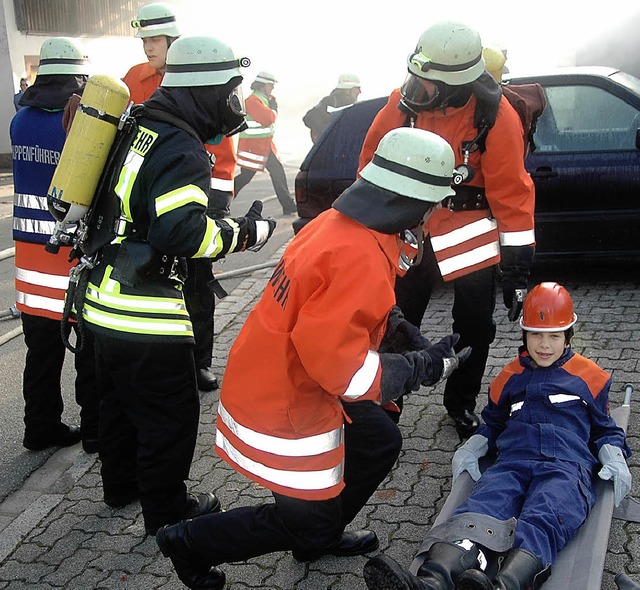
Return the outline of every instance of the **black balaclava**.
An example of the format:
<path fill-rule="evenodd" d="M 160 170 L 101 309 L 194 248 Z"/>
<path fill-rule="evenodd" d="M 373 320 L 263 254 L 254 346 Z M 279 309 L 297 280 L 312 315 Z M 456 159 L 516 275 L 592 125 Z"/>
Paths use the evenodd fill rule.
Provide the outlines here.
<path fill-rule="evenodd" d="M 19 106 L 24 107 L 36 107 L 45 110 L 63 110 L 72 94 L 77 93 L 83 88 L 89 76 L 83 75 L 61 74 L 53 74 L 45 75 L 41 74 L 36 77 L 34 84 L 28 87 L 19 101 Z"/>
<path fill-rule="evenodd" d="M 234 113 L 228 105 L 228 98 L 233 89 L 241 83 L 243 77 L 234 77 L 224 85 L 218 86 L 182 87 L 159 87 L 144 104 L 145 110 L 149 110 L 153 119 L 152 110 L 162 111 L 182 120 L 194 129 L 203 143 L 219 134 L 225 135 L 237 129 L 244 120 L 244 116 Z"/>

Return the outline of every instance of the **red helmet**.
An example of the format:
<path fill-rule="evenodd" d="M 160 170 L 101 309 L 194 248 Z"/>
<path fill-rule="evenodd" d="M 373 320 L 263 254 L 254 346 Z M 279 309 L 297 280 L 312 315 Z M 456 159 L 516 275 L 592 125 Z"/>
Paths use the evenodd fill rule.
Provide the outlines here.
<path fill-rule="evenodd" d="M 523 314 L 520 320 L 520 325 L 523 330 L 542 332 L 554 332 L 563 331 L 574 325 L 577 320 L 577 316 L 574 312 L 573 302 L 567 290 L 556 282 L 544 282 L 535 286 L 526 296 L 523 307 Z"/>

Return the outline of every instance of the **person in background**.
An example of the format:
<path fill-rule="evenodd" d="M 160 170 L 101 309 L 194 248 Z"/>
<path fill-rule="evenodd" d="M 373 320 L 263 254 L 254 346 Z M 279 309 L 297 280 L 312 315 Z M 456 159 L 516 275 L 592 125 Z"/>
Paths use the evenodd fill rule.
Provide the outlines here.
<path fill-rule="evenodd" d="M 19 91 L 14 95 L 13 102 L 16 113 L 23 107 L 19 105 L 19 102 L 29 85 L 27 78 L 21 78 L 19 85 Z"/>
<path fill-rule="evenodd" d="M 404 231 L 419 226 L 451 191 L 453 152 L 444 139 L 425 131 L 405 128 L 393 131 L 382 139 L 372 162 L 362 171 L 362 176 L 335 201 L 332 208 L 313 220 L 288 246 L 255 308 L 251 311 L 230 352 L 217 415 L 216 452 L 234 468 L 273 493 L 273 503 L 242 507 L 164 527 L 155 537 L 164 555 L 171 558 L 179 578 L 190 588 L 224 588 L 225 574 L 216 565 L 244 560 L 275 551 L 291 550 L 295 559 L 309 562 L 325 555 L 356 556 L 375 550 L 379 543 L 375 531 L 345 531 L 397 461 L 402 442 L 398 427 L 381 406 L 402 391 L 415 391 L 446 378 L 467 355 L 452 351 L 457 335 L 449 335 L 434 346 L 395 309 L 394 278 L 410 263 Z"/>
<path fill-rule="evenodd" d="M 131 99 L 137 105 L 147 100 L 160 85 L 166 70 L 166 58 L 169 47 L 182 34 L 177 22 L 176 12 L 171 4 L 159 1 L 142 7 L 132 25 L 136 32 L 136 37 L 141 38 L 148 61 L 132 67 L 123 78 L 130 91 Z M 210 259 L 189 259 L 187 279 L 185 283 L 185 299 L 193 324 L 196 343 L 195 353 L 198 387 L 201 391 L 211 391 L 219 388 L 218 380 L 211 368 L 214 343 L 214 325 L 215 299 L 214 288 L 219 286 L 214 280 L 212 265 Z M 212 164 L 210 187 L 208 197 L 207 214 L 213 217 L 229 217 L 232 198 L 236 163 L 236 151 L 232 137 L 215 138 L 218 143 L 209 143 L 205 145 Z"/>
<path fill-rule="evenodd" d="M 236 176 L 234 185 L 236 194 L 251 181 L 256 172 L 267 170 L 270 176 L 276 195 L 285 215 L 293 215 L 296 211 L 296 204 L 289 191 L 286 175 L 283 166 L 278 157 L 276 148 L 273 140 L 278 112 L 277 100 L 273 95 L 273 90 L 277 81 L 274 75 L 265 71 L 260 71 L 251 85 L 252 94 L 246 99 L 248 129 L 240 133 L 238 146 L 237 163 L 241 168 L 240 173 Z"/>
<path fill-rule="evenodd" d="M 631 489 L 631 475 L 625 460 L 631 453 L 622 430 L 609 415 L 609 393 L 612 377 L 595 363 L 571 350 L 571 343 L 577 318 L 570 295 L 564 287 L 554 282 L 543 282 L 532 289 L 526 297 L 520 323 L 523 341 L 516 358 L 506 365 L 489 387 L 489 400 L 482 413 L 484 425 L 455 452 L 452 463 L 454 481 L 465 470 L 477 482 L 468 499 L 455 509 L 450 519 L 429 532 L 429 543 L 423 545 L 417 557 L 422 562 L 415 577 L 386 555 L 375 556 L 365 566 L 364 573 L 368 588 L 375 590 L 507 590 L 539 589 L 549 576 L 558 554 L 584 523 L 595 502 L 594 476 L 613 481 L 614 499 L 616 507 Z M 478 460 L 484 456 L 498 454 L 495 462 L 481 475 Z"/>
<path fill-rule="evenodd" d="M 64 406 L 61 391 L 61 379 L 66 348 L 61 335 L 61 320 L 71 264 L 69 260 L 71 246 L 61 246 L 56 254 L 44 251 L 56 223 L 48 208 L 47 193 L 66 138 L 62 122 L 64 108 L 71 94 L 83 86 L 89 74 L 89 61 L 80 43 L 72 38 L 55 37 L 46 40 L 41 46 L 39 66 L 34 84 L 26 89 L 20 100 L 21 108 L 11 120 L 10 131 L 13 157 L 14 201 L 14 221 L 16 306 L 20 312 L 27 351 L 23 380 L 23 394 L 25 402 L 25 430 L 23 445 L 29 450 L 39 450 L 55 446 L 70 446 L 82 441 L 83 450 L 90 453 L 98 452 L 98 399 L 96 391 L 94 354 L 92 340 L 88 337 L 83 349 L 74 355 L 75 371 L 75 398 L 80 408 L 80 428 L 62 423 Z"/>
<path fill-rule="evenodd" d="M 240 65 L 248 62 L 247 58 L 236 59 L 229 45 L 209 36 L 182 37 L 172 43 L 167 55 L 167 70 L 159 87 L 135 114 L 139 129 L 113 182 L 121 209 L 118 236 L 103 248 L 100 261 L 90 272 L 82 316 L 95 338 L 99 389 L 101 394 L 100 419 L 100 454 L 104 500 L 110 507 L 123 507 L 139 497 L 146 533 L 153 534 L 163 525 L 220 509 L 220 503 L 213 493 L 187 494 L 186 486 L 198 432 L 199 409 L 192 323 L 183 296 L 184 258 L 215 259 L 232 252 L 261 248 L 272 234 L 276 221 L 261 218 L 262 204 L 257 200 L 243 218 L 212 219 L 206 215 L 210 182 L 210 162 L 203 143 L 219 134 L 233 135 L 245 125 L 245 113 L 239 88 L 242 81 Z"/>
<path fill-rule="evenodd" d="M 444 394 L 444 405 L 460 437 L 470 437 L 480 424 L 474 408 L 480 391 L 490 346 L 495 337 L 496 326 L 493 315 L 495 309 L 497 273 L 501 271 L 503 300 L 511 322 L 518 319 L 527 286 L 535 248 L 534 214 L 535 200 L 534 185 L 524 166 L 523 131 L 519 116 L 502 93 L 501 88 L 485 69 L 480 35 L 472 28 L 460 22 L 437 22 L 425 30 L 407 60 L 408 72 L 404 84 L 392 92 L 387 103 L 376 116 L 365 138 L 360 157 L 360 171 L 369 162 L 381 137 L 389 130 L 406 125 L 434 131 L 449 141 L 456 155 L 457 172 L 456 195 L 443 201 L 443 207 L 434 213 L 425 227 L 424 254 L 421 264 L 415 266 L 395 285 L 398 305 L 408 320 L 420 326 L 434 287 L 443 281 L 452 281 L 454 292 L 452 312 L 453 331 L 461 335 L 457 347 L 469 346 L 473 349 L 470 360 L 446 382 Z"/>
<path fill-rule="evenodd" d="M 338 83 L 331 93 L 320 100 L 320 102 L 307 112 L 303 118 L 303 122 L 310 130 L 311 141 L 315 143 L 331 121 L 331 114 L 336 111 L 355 103 L 361 93 L 360 80 L 355 74 L 341 74 L 338 79 Z"/>

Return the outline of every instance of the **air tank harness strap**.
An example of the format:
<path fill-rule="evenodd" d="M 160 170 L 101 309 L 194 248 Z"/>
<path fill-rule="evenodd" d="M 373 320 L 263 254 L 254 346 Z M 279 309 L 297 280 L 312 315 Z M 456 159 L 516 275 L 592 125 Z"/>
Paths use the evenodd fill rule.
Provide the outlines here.
<path fill-rule="evenodd" d="M 61 332 L 62 340 L 66 348 L 74 353 L 82 350 L 86 341 L 86 327 L 83 315 L 83 311 L 86 291 L 88 284 L 90 271 L 95 265 L 85 257 L 83 257 L 79 263 L 71 269 L 69 283 L 65 300 L 61 323 Z M 71 318 L 74 314 L 77 325 L 77 333 L 76 346 L 72 345 L 69 339 L 72 327 Z"/>
<path fill-rule="evenodd" d="M 98 119 L 103 120 L 114 125 L 118 127 L 120 122 L 120 118 L 111 115 L 105 111 L 101 111 L 95 108 L 81 103 L 78 107 L 78 109 L 87 115 Z"/>
<path fill-rule="evenodd" d="M 442 207 L 454 212 L 464 211 L 483 210 L 489 209 L 489 205 L 484 188 L 466 185 L 460 185 L 455 187 L 456 195 L 445 198 L 442 202 Z"/>

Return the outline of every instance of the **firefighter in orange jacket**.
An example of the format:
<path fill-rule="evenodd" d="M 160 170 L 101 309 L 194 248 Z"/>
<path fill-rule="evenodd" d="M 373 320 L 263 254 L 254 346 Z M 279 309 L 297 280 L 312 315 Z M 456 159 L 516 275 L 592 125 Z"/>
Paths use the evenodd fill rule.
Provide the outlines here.
<path fill-rule="evenodd" d="M 373 531 L 344 532 L 392 468 L 401 450 L 401 437 L 397 426 L 380 404 L 447 377 L 469 353 L 454 353 L 457 335 L 452 334 L 433 346 L 394 308 L 394 278 L 413 261 L 405 254 L 405 230 L 419 227 L 443 198 L 454 193 L 450 187 L 454 158 L 450 146 L 441 137 L 420 129 L 396 129 L 382 139 L 372 162 L 362 171 L 362 178 L 344 192 L 331 209 L 314 220 L 290 243 L 267 285 L 264 294 L 248 318 L 230 352 L 218 410 L 216 452 L 235 469 L 272 491 L 274 503 L 238 508 L 165 527 L 156 534 L 162 553 L 171 558 L 181 580 L 191 588 L 223 588 L 225 575 L 216 565 L 243 560 L 274 551 L 292 550 L 297 560 L 313 560 L 325 555 L 347 556 L 363 554 L 378 548 L 378 538 Z"/>
<path fill-rule="evenodd" d="M 129 89 L 131 100 L 138 105 L 147 100 L 160 85 L 166 70 L 166 57 L 170 44 L 181 35 L 174 10 L 169 3 L 159 2 L 142 7 L 132 25 L 136 30 L 136 37 L 141 38 L 148 61 L 132 67 L 123 78 Z M 218 388 L 218 382 L 210 367 L 213 351 L 215 297 L 211 290 L 213 276 L 210 259 L 189 259 L 188 264 L 188 276 L 185 286 L 185 297 L 193 324 L 196 343 L 195 357 L 199 390 L 210 391 Z M 222 136 L 215 145 L 208 143 L 204 145 L 212 162 L 211 185 L 207 215 L 218 218 L 229 217 L 230 205 L 233 198 L 236 157 L 235 143 L 231 137 Z"/>
<path fill-rule="evenodd" d="M 289 191 L 286 175 L 283 166 L 278 157 L 276 147 L 273 141 L 274 127 L 278 114 L 278 104 L 272 93 L 274 86 L 277 81 L 273 74 L 261 70 L 251 85 L 252 94 L 246 99 L 247 120 L 248 128 L 239 135 L 237 164 L 241 167 L 240 173 L 235 179 L 235 195 L 250 182 L 256 172 L 265 170 L 269 173 L 276 195 L 285 215 L 293 215 L 296 211 L 296 205 Z"/>
<path fill-rule="evenodd" d="M 480 38 L 477 32 L 465 25 L 453 22 L 440 22 L 425 30 L 408 59 L 408 75 L 402 87 L 393 91 L 386 105 L 375 118 L 366 136 L 360 157 L 360 171 L 369 162 L 381 137 L 391 129 L 406 125 L 432 131 L 444 137 L 452 146 L 457 162 L 456 195 L 447 199 L 425 226 L 425 255 L 421 264 L 412 269 L 395 285 L 398 304 L 409 321 L 420 326 L 434 286 L 439 280 L 454 281 L 453 330 L 461 335 L 458 347 L 471 346 L 473 352 L 468 362 L 446 382 L 444 404 L 460 436 L 467 437 L 474 433 L 479 424 L 475 409 L 490 346 L 495 337 L 494 311 L 496 294 L 495 285 L 498 263 L 502 274 L 503 297 L 511 321 L 518 319 L 534 255 L 534 185 L 524 166 L 523 130 L 518 115 L 501 93 L 500 87 L 485 69 Z"/>

